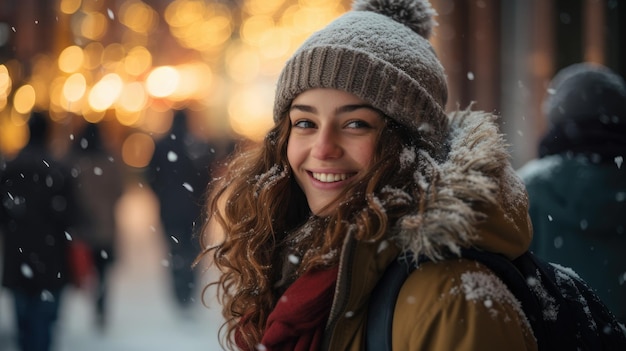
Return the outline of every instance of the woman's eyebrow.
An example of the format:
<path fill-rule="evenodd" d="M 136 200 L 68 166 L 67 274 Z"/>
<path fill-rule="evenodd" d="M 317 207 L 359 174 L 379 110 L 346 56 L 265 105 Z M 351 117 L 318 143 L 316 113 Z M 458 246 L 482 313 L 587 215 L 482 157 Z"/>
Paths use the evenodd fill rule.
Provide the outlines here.
<path fill-rule="evenodd" d="M 346 105 L 340 106 L 335 109 L 335 114 L 347 113 L 352 112 L 359 109 L 365 108 L 382 114 L 382 112 L 374 107 L 368 104 L 350 104 Z M 314 106 L 301 104 L 296 104 L 291 106 L 290 111 L 297 110 L 305 112 L 313 113 L 317 113 L 317 109 Z"/>
<path fill-rule="evenodd" d="M 372 110 L 376 112 L 381 112 L 369 104 L 348 104 L 350 105 L 346 105 L 338 107 L 335 111 L 338 114 L 347 112 L 351 112 L 356 110 L 364 108 Z"/>
<path fill-rule="evenodd" d="M 290 111 L 297 110 L 304 111 L 302 112 L 316 113 L 317 111 L 318 110 L 314 107 L 309 105 L 292 105 L 290 109 Z"/>

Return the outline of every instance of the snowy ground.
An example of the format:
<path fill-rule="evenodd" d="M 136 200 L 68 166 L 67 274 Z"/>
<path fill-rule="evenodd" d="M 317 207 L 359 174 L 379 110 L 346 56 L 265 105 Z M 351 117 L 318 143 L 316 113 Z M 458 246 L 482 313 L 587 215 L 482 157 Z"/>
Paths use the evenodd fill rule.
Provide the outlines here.
<path fill-rule="evenodd" d="M 163 238 L 155 222 L 156 207 L 150 193 L 138 188 L 127 192 L 120 205 L 120 213 L 123 217 L 119 246 L 119 257 L 111 271 L 110 315 L 107 329 L 103 332 L 96 328 L 93 316 L 93 309 L 88 291 L 71 288 L 66 291 L 56 335 L 55 351 L 168 351 L 172 350 L 189 351 L 221 351 L 217 339 L 217 331 L 222 321 L 217 303 L 213 300 L 210 309 L 200 304 L 199 299 L 189 313 L 178 310 L 171 294 Z M 6 290 L 0 290 L 0 351 L 17 351 L 14 341 L 14 327 L 10 296 Z M 200 276 L 202 283 L 212 278 L 209 273 Z"/>

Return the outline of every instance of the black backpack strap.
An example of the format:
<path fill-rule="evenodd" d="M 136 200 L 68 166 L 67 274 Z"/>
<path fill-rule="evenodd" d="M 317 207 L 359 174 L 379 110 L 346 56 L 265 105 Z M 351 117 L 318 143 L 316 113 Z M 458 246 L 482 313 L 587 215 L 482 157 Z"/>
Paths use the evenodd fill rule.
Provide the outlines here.
<path fill-rule="evenodd" d="M 389 265 L 382 277 L 371 294 L 368 312 L 365 340 L 365 351 L 392 351 L 392 332 L 393 316 L 398 295 L 401 288 L 408 276 L 415 268 L 415 264 L 411 256 L 407 255 L 401 255 Z"/>

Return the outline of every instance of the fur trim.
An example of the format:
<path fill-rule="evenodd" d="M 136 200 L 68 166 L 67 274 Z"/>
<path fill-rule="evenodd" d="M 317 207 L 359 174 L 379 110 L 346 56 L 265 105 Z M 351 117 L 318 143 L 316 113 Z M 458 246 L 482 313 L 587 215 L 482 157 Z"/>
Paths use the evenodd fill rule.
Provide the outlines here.
<path fill-rule="evenodd" d="M 523 184 L 508 179 L 512 169 L 509 162 L 509 156 L 503 135 L 499 133 L 494 115 L 485 112 L 471 111 L 471 106 L 467 109 L 449 114 L 449 129 L 446 141 L 449 145 L 449 151 L 443 162 L 438 162 L 425 152 L 420 152 L 417 159 L 415 175 L 417 184 L 424 190 L 425 195 L 417 212 L 400 220 L 394 237 L 402 248 L 414 254 L 416 258 L 423 254 L 435 261 L 440 260 L 448 253 L 460 254 L 460 249 L 471 245 L 477 238 L 476 227 L 478 223 L 486 218 L 486 214 L 476 208 L 502 207 L 504 213 L 514 212 L 515 199 L 508 199 L 509 196 L 516 198 L 524 195 Z"/>

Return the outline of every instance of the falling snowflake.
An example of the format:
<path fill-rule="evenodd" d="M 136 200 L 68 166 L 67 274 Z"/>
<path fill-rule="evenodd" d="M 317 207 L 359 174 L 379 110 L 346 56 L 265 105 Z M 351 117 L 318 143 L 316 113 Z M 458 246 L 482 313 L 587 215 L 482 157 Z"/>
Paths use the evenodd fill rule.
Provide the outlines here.
<path fill-rule="evenodd" d="M 178 155 L 173 151 L 169 151 L 167 155 L 167 157 L 168 161 L 172 162 L 176 162 L 178 158 Z"/>
<path fill-rule="evenodd" d="M 288 256 L 288 260 L 293 264 L 299 264 L 300 262 L 300 258 L 295 255 L 291 254 L 289 255 Z"/>
<path fill-rule="evenodd" d="M 621 165 L 623 164 L 623 156 L 616 156 L 614 159 L 615 162 L 618 167 L 618 169 L 621 169 Z"/>
<path fill-rule="evenodd" d="M 53 295 L 50 291 L 46 290 L 43 290 L 40 295 L 41 301 L 47 302 L 51 302 L 55 300 L 54 296 Z"/>
<path fill-rule="evenodd" d="M 389 245 L 388 241 L 384 240 L 382 241 L 381 241 L 377 249 L 377 253 L 379 253 L 383 251 L 389 247 Z"/>
<path fill-rule="evenodd" d="M 34 274 L 32 268 L 28 265 L 24 263 L 23 263 L 20 268 L 21 268 L 21 272 L 23 276 L 27 278 L 32 279 Z"/>
<path fill-rule="evenodd" d="M 564 241 L 563 237 L 559 236 L 556 236 L 554 240 L 554 247 L 558 249 L 560 249 L 563 245 Z"/>

